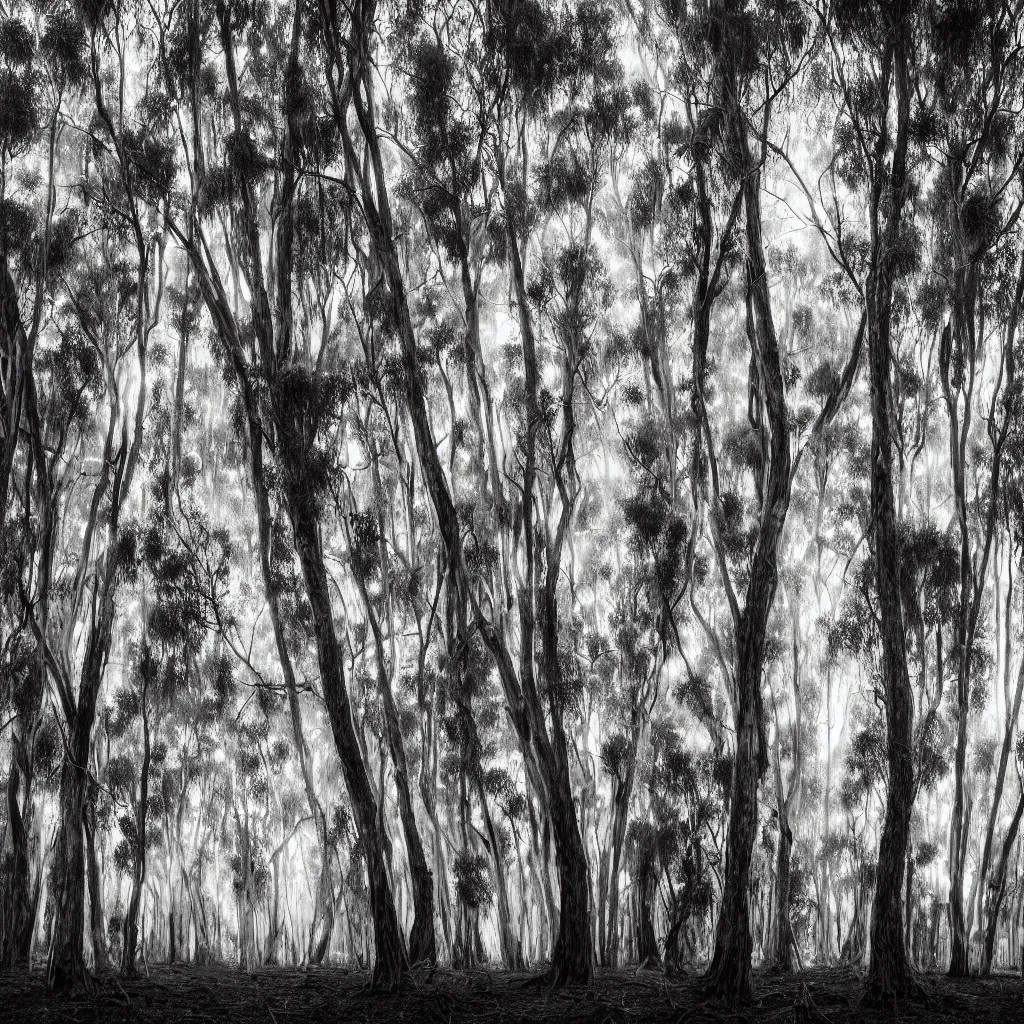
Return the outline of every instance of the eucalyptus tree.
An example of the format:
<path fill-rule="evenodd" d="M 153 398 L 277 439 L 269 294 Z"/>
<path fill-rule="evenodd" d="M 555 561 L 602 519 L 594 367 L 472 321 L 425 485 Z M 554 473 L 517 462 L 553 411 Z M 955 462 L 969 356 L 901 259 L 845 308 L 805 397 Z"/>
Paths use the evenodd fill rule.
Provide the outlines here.
<path fill-rule="evenodd" d="M 170 12 L 178 18 L 174 89 L 188 104 L 177 108 L 176 132 L 189 177 L 189 193 L 169 213 L 169 230 L 188 257 L 237 395 L 260 529 L 260 558 L 280 663 L 287 679 L 291 664 L 270 565 L 272 530 L 267 484 L 273 479 L 287 514 L 309 605 L 328 713 L 366 860 L 376 948 L 374 978 L 387 987 L 398 983 L 407 961 L 386 863 L 387 837 L 352 716 L 341 644 L 335 623 L 321 530 L 333 469 L 324 447 L 350 389 L 341 370 L 337 335 L 325 334 L 319 346 L 304 341 L 294 315 L 297 199 L 316 182 L 332 154 L 331 134 L 319 134 L 309 79 L 302 70 L 316 71 L 316 60 L 306 61 L 307 10 L 296 4 L 286 22 L 273 23 L 270 8 L 241 9 L 233 5 L 192 3 Z M 215 39 L 221 49 L 224 105 L 203 77 L 205 45 Z M 322 892 L 319 937 L 312 948 L 322 957 L 330 920 Z M 235 307 L 230 290 L 243 283 L 248 297 L 245 309 Z M 226 282 L 215 253 L 228 252 L 233 280 Z M 321 815 L 317 815 L 325 870 L 329 855 Z M 205 118 L 215 116 L 224 131 L 209 138 Z M 282 58 L 276 68 L 266 62 L 265 44 Z M 279 130 L 268 133 L 268 117 L 280 113 Z M 270 184 L 266 180 L 270 168 L 277 168 Z M 290 701 L 294 726 L 296 703 Z"/>
<path fill-rule="evenodd" d="M 56 325 L 63 343 L 79 346 L 79 368 L 90 367 L 81 383 L 68 381 L 72 389 L 93 390 L 107 417 L 98 447 L 87 446 L 81 454 L 98 461 L 72 580 L 51 623 L 48 599 L 41 602 L 34 627 L 64 725 L 66 746 L 60 786 L 60 816 L 52 874 L 54 913 L 46 985 L 61 991 L 86 981 L 83 951 L 85 866 L 83 837 L 91 746 L 97 705 L 114 638 L 117 589 L 133 574 L 136 559 L 135 532 L 127 518 L 142 450 L 147 398 L 147 355 L 150 337 L 160 321 L 165 276 L 164 235 L 149 203 L 170 174 L 173 163 L 161 148 L 146 149 L 143 137 L 127 124 L 139 111 L 124 108 L 124 92 L 110 87 L 104 67 L 108 44 L 120 41 L 137 25 L 130 16 L 100 7 L 83 12 L 82 26 L 73 37 L 80 49 L 84 45 L 96 139 L 95 161 L 82 186 L 81 213 L 98 221 L 87 258 L 64 278 L 63 318 Z M 52 438 L 55 424 L 42 415 L 46 405 L 30 384 L 27 411 L 40 498 L 55 511 L 60 498 Z M 137 176 L 126 155 L 144 150 L 147 170 Z M 124 64 L 118 63 L 112 77 L 123 85 Z"/>
<path fill-rule="evenodd" d="M 692 121 L 688 135 L 692 164 L 690 189 L 701 228 L 693 312 L 691 407 L 696 434 L 690 476 L 695 525 L 706 517 L 733 628 L 734 665 L 721 661 L 731 691 L 736 741 L 726 872 L 714 953 L 706 979 L 707 990 L 732 1000 L 749 997 L 752 945 L 749 917 L 749 881 L 756 828 L 758 780 L 767 766 L 762 698 L 766 630 L 778 580 L 778 560 L 792 484 L 791 430 L 782 357 L 770 295 L 762 224 L 761 175 L 767 152 L 772 106 L 788 87 L 808 31 L 803 12 L 795 5 L 782 4 L 756 11 L 727 3 L 711 5 L 704 18 L 692 18 L 670 6 L 666 12 L 679 40 L 683 67 L 703 89 L 693 94 L 708 105 L 687 111 Z M 712 309 L 727 252 L 737 243 L 730 237 L 742 213 L 744 229 L 746 335 L 751 354 L 749 415 L 759 450 L 752 466 L 756 493 L 754 542 L 743 574 L 746 592 L 740 604 L 724 534 L 728 529 L 719 468 L 707 410 L 708 356 Z M 714 197 L 709 188 L 708 157 L 714 153 L 728 192 L 726 225 L 716 261 L 710 238 Z"/>
<path fill-rule="evenodd" d="M 904 940 L 902 896 L 913 791 L 913 697 L 910 683 L 899 578 L 900 542 L 895 499 L 899 481 L 892 387 L 894 301 L 906 273 L 914 267 L 910 240 L 912 191 L 909 140 L 913 91 L 911 72 L 921 6 L 913 1 L 891 4 L 841 5 L 827 23 L 831 79 L 837 91 L 839 114 L 836 128 L 838 171 L 863 202 L 866 239 L 863 293 L 865 308 L 872 433 L 869 467 L 871 500 L 871 547 L 875 570 L 882 656 L 881 675 L 886 717 L 888 768 L 885 821 L 881 836 L 871 926 L 871 961 L 867 985 L 870 998 L 886 1001 L 904 996 L 915 988 Z"/>
<path fill-rule="evenodd" d="M 39 419 L 29 411 L 37 407 L 35 366 L 48 360 L 39 350 L 61 274 L 66 270 L 77 228 L 75 216 L 58 216 L 62 171 L 63 112 L 76 98 L 86 75 L 81 27 L 69 6 L 57 5 L 43 23 L 33 23 L 30 10 L 14 4 L 5 11 L 0 49 L 5 87 L 9 99 L 0 131 L 0 197 L 4 212 L 0 249 L 0 302 L 2 306 L 0 361 L 0 406 L 3 436 L 0 452 L 0 514 L 3 518 L 0 553 L 4 579 L 3 695 L 11 714 L 12 742 L 6 796 L 7 841 L 3 854 L 4 895 L 0 901 L 0 963 L 28 960 L 42 878 L 31 879 L 29 844 L 34 814 L 35 745 L 44 712 L 47 677 L 45 655 L 34 634 L 31 592 L 47 600 L 56 518 L 43 488 L 39 503 L 43 515 L 34 527 L 33 475 L 39 450 L 25 443 L 25 434 Z M 61 451 L 52 452 L 52 470 L 56 476 L 65 444 L 75 444 L 77 418 L 88 404 L 88 368 L 79 393 L 68 379 L 58 415 L 67 428 L 57 432 Z M 39 555 L 42 581 L 31 566 Z M 19 487 L 16 474 L 26 479 Z"/>
<path fill-rule="evenodd" d="M 533 5 L 490 8 L 482 28 L 487 57 L 494 69 L 489 87 L 495 89 L 494 174 L 503 199 L 501 233 L 517 308 L 524 367 L 524 422 L 522 428 L 522 498 L 512 529 L 523 549 L 524 567 L 510 604 L 519 608 L 519 670 L 512 656 L 505 609 L 467 588 L 464 544 L 451 486 L 438 456 L 417 359 L 417 348 L 405 279 L 397 245 L 375 101 L 375 55 L 380 33 L 376 3 L 361 3 L 346 18 L 329 4 L 321 4 L 332 100 L 389 304 L 390 319 L 401 347 L 406 395 L 421 469 L 442 536 L 448 564 L 447 582 L 457 637 L 465 638 L 470 601 L 478 627 L 494 659 L 532 782 L 556 839 L 561 905 L 551 976 L 558 983 L 592 977 L 592 940 L 586 858 L 572 792 L 565 725 L 566 681 L 559 646 L 557 591 L 562 547 L 571 523 L 577 488 L 572 450 L 574 431 L 573 387 L 580 365 L 571 345 L 565 349 L 560 431 L 549 436 L 561 513 L 552 524 L 537 521 L 538 435 L 546 422 L 539 403 L 537 342 L 524 259 L 528 230 L 525 183 L 530 105 L 555 88 L 549 77 L 555 66 L 534 60 L 540 51 L 581 60 L 586 77 L 603 72 L 586 66 L 586 61 L 607 51 L 604 16 L 593 27 L 587 19 L 561 21 Z M 360 160 L 348 124 L 349 103 L 357 119 L 367 161 Z M 579 286 L 586 282 L 586 250 L 577 258 Z M 564 283 L 571 283 L 574 267 L 564 264 Z M 587 184 L 580 198 L 584 200 L 597 187 Z M 537 549 L 539 529 L 544 551 Z M 544 685 L 538 687 L 537 664 Z M 540 575 L 542 553 L 546 574 Z"/>
<path fill-rule="evenodd" d="M 980 969 L 981 976 L 988 976 L 991 971 L 1001 906 L 1007 893 L 1009 863 L 1024 811 L 1024 784 L 1021 779 L 1023 749 L 1017 727 L 1024 689 L 1024 661 L 1018 666 L 1016 686 L 1011 687 L 1012 660 L 1008 646 L 1004 652 L 1005 717 L 990 811 L 979 868 L 979 885 L 982 889 L 980 923 L 984 930 Z M 1006 600 L 1005 642 L 1009 644 L 1013 631 L 1010 624 L 1014 601 L 1013 566 L 1016 559 L 1019 572 L 1021 544 L 1021 502 L 1017 450 L 1020 440 L 1020 420 L 1018 416 L 1010 425 L 1006 442 L 1007 469 L 1002 481 L 1000 518 L 1007 535 L 1009 554 Z M 1015 759 L 1021 791 L 1009 822 L 1004 824 L 1001 844 L 996 844 L 996 825 L 1001 807 L 1007 771 L 1011 756 Z M 1014 347 L 1011 359 L 1016 359 L 1018 313 L 1016 307 L 1021 291 L 1017 289 L 1010 317 L 1006 320 L 1004 344 Z"/>
<path fill-rule="evenodd" d="M 949 427 L 949 459 L 959 542 L 960 596 L 951 655 L 957 671 L 957 728 L 950 850 L 951 977 L 967 976 L 969 918 L 964 905 L 964 883 L 970 824 L 965 816 L 968 721 L 979 676 L 979 630 L 996 527 L 1003 454 L 1010 424 L 1020 403 L 1012 332 L 1008 344 L 1001 322 L 1004 314 L 1015 327 L 1021 292 L 1015 245 L 1021 198 L 1013 187 L 1021 166 L 1020 130 L 1010 112 L 1019 101 L 1022 80 L 1018 12 L 1008 4 L 974 5 L 949 13 L 939 8 L 930 22 L 928 63 L 922 74 L 930 101 L 918 116 L 917 134 L 927 133 L 938 165 L 931 206 L 943 240 L 930 271 L 948 294 L 948 310 L 939 345 L 939 370 Z M 978 417 L 987 421 L 985 462 L 977 465 L 971 440 Z M 989 865 L 986 851 L 977 877 L 983 878 Z"/>

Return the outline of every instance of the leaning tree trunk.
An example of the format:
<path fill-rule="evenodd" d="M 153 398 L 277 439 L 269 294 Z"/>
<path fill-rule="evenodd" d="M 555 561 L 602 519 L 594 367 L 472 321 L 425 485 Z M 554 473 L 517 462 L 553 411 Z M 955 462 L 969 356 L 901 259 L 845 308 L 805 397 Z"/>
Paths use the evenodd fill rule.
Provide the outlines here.
<path fill-rule="evenodd" d="M 555 694 L 560 691 L 557 591 L 562 544 L 567 534 L 575 500 L 565 482 L 574 472 L 572 397 L 563 393 L 563 404 L 565 467 L 556 476 L 562 507 L 555 539 L 545 550 L 546 571 L 542 581 L 540 576 L 533 502 L 536 467 L 536 438 L 542 422 L 536 343 L 529 307 L 524 268 L 515 229 L 510 222 L 506 231 L 508 258 L 518 308 L 526 386 L 526 425 L 523 482 L 522 526 L 526 569 L 519 599 L 521 637 L 520 664 L 523 715 L 511 715 L 518 726 L 521 745 L 532 744 L 543 771 L 560 884 L 559 928 L 552 956 L 550 975 L 553 984 L 589 983 L 593 976 L 593 934 L 591 925 L 590 884 L 585 849 L 572 790 L 563 715 L 564 710 Z M 548 694 L 549 734 L 533 664 L 538 605 L 540 610 L 540 660 Z M 563 389 L 567 389 L 574 370 L 563 370 Z M 493 630 L 484 636 L 497 639 Z"/>
<path fill-rule="evenodd" d="M 390 684 L 378 655 L 380 689 L 385 711 L 385 725 L 388 745 L 393 765 L 400 813 L 410 870 L 414 910 L 414 919 L 409 940 L 409 961 L 414 964 L 425 962 L 432 964 L 436 962 L 436 945 L 434 925 L 434 882 L 421 839 L 414 812 L 407 763 L 397 710 Z M 381 638 L 376 630 L 378 642 Z"/>
<path fill-rule="evenodd" d="M 294 536 L 311 608 L 320 672 L 328 714 L 365 855 L 369 884 L 370 909 L 373 921 L 376 948 L 373 983 L 391 989 L 399 984 L 408 964 L 397 917 L 386 861 L 384 832 L 356 733 L 345 680 L 342 654 L 335 630 L 325 562 L 307 478 L 302 473 L 303 458 L 285 460 L 289 470 L 286 483 Z M 295 444 L 294 439 L 288 450 L 299 457 L 301 442 Z"/>
<path fill-rule="evenodd" d="M 1007 708 L 1007 716 L 990 811 L 979 872 L 982 889 L 982 902 L 994 901 L 999 891 L 998 885 L 1005 885 L 1005 873 L 1001 884 L 998 873 L 990 881 L 988 877 L 992 847 L 1012 741 L 1024 693 L 1024 661 L 1022 661 L 1018 674 L 1012 709 Z M 991 951 L 988 944 L 988 933 L 991 928 L 994 944 L 995 930 L 991 916 L 986 925 L 986 933 L 981 968 L 982 976 L 988 976 L 991 969 Z M 1009 676 L 1010 650 L 1008 644 L 1006 652 L 1006 672 Z M 1012 582 L 1008 589 L 1007 602 L 1008 608 L 1012 598 Z M 1007 639 L 1010 640 L 1009 615 L 1007 615 Z M 1001 869 L 1005 872 L 1005 864 Z"/>
<path fill-rule="evenodd" d="M 545 718 L 544 707 L 533 676 L 533 625 L 532 592 L 535 563 L 527 554 L 528 592 L 519 607 L 530 604 L 522 630 L 524 678 L 520 685 L 503 639 L 489 622 L 480 623 L 486 644 L 499 662 L 499 673 L 509 700 L 509 709 L 526 758 L 534 758 L 542 765 L 544 793 L 555 839 L 561 888 L 561 911 L 550 976 L 557 985 L 570 981 L 586 982 L 592 978 L 592 936 L 590 927 L 589 884 L 585 851 L 572 795 L 566 742 L 560 714 L 554 712 L 550 735 Z M 367 149 L 370 176 L 361 176 L 361 194 L 375 253 L 380 262 L 402 349 L 406 392 L 416 447 L 425 482 L 438 522 L 453 583 L 462 575 L 461 544 L 457 515 L 433 438 L 418 359 L 417 341 L 412 324 L 391 212 L 372 101 L 373 78 L 367 54 L 374 4 L 366 3 L 363 23 L 351 25 L 360 54 L 348 77 L 349 92 Z M 357 167 L 363 164 L 355 156 L 344 108 L 336 102 L 336 119 L 348 155 Z M 334 62 L 342 68 L 337 23 L 327 32 Z M 525 307 L 525 286 L 520 265 L 515 276 L 522 311 Z M 526 546 L 534 545 L 533 528 L 524 521 L 523 530 Z M 524 514 L 533 513 L 530 498 L 523 502 Z M 539 427 L 540 416 L 533 416 L 530 434 Z M 524 479 L 524 493 L 532 495 L 532 485 Z"/>
<path fill-rule="evenodd" d="M 985 927 L 984 942 L 980 972 L 982 977 L 990 976 L 1000 909 L 1006 892 L 1007 870 L 1009 859 L 1016 841 L 1022 816 L 1024 812 L 1024 791 L 1022 791 L 1006 834 L 997 866 L 989 887 L 989 896 L 988 915 Z"/>

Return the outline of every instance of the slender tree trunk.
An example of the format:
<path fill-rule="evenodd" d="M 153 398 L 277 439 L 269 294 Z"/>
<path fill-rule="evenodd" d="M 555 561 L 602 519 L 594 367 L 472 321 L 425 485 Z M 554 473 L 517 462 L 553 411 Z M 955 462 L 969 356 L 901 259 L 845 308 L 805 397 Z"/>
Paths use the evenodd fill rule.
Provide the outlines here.
<path fill-rule="evenodd" d="M 613 969 L 619 966 L 619 917 L 621 857 L 624 845 L 628 820 L 628 811 L 635 773 L 635 747 L 631 756 L 627 753 L 628 764 L 624 766 L 625 778 L 620 780 L 616 777 L 613 782 L 612 819 L 608 857 L 611 866 L 608 875 L 607 936 L 607 966 Z"/>
<path fill-rule="evenodd" d="M 778 553 L 789 507 L 791 483 L 790 431 L 779 345 L 773 319 L 762 235 L 759 168 L 752 158 L 734 70 L 725 76 L 723 94 L 730 106 L 731 131 L 745 170 L 743 197 L 747 246 L 747 331 L 758 379 L 751 384 L 758 397 L 764 466 L 758 488 L 761 500 L 760 518 L 743 609 L 733 608 L 736 639 L 736 653 L 734 722 L 736 748 L 733 768 L 724 887 L 716 932 L 715 951 L 705 979 L 706 992 L 729 1001 L 747 1000 L 751 994 L 750 870 L 757 827 L 757 792 L 759 778 L 767 767 L 761 687 L 764 667 L 766 630 L 778 583 Z M 702 364 L 707 351 L 699 354 Z"/>
<path fill-rule="evenodd" d="M 489 848 L 491 854 L 497 901 L 498 932 L 501 956 L 506 970 L 515 971 L 523 970 L 524 965 L 521 942 L 512 928 L 504 854 L 488 805 L 486 791 L 478 773 L 477 789 Z"/>
<path fill-rule="evenodd" d="M 326 568 L 307 483 L 300 467 L 292 465 L 300 476 L 288 475 L 289 505 L 296 545 L 311 607 L 321 678 L 329 716 L 366 860 L 376 948 L 373 982 L 388 988 L 399 985 L 408 963 L 397 918 L 386 859 L 386 840 L 355 729 L 345 679 L 342 655 L 335 630 Z"/>
<path fill-rule="evenodd" d="M 988 888 L 988 915 L 985 925 L 984 942 L 980 972 L 982 977 L 990 977 L 1000 910 L 1006 889 L 1007 866 L 1016 841 L 1022 816 L 1024 816 L 1024 789 L 1022 789 L 1004 839 L 999 860 Z M 1015 914 L 1012 921 L 1016 921 Z"/>
<path fill-rule="evenodd" d="M 983 905 L 994 903 L 994 897 L 997 892 L 998 872 L 990 879 L 989 871 L 993 841 L 1014 732 L 1024 694 L 1024 659 L 1018 673 L 1012 708 L 1008 708 L 992 800 L 979 872 L 982 887 L 981 900 Z M 991 910 L 987 910 L 989 918 L 985 925 L 985 942 L 981 966 L 982 976 L 988 976 L 991 970 L 991 952 L 988 934 L 991 928 L 994 943 L 994 930 L 992 923 Z M 1007 650 L 1007 674 L 1009 669 L 1008 660 L 1011 651 Z M 1012 592 L 1012 588 L 1007 598 L 1009 604 Z M 1007 620 L 1007 631 L 1009 634 L 1009 620 Z M 1005 864 L 1002 869 L 1005 873 Z"/>
<path fill-rule="evenodd" d="M 534 541 L 532 517 L 533 482 L 528 471 L 524 481 L 524 538 L 528 549 L 526 593 L 519 596 L 522 621 L 521 666 L 525 672 L 521 686 L 503 639 L 490 623 L 481 623 L 481 633 L 496 660 L 525 758 L 535 757 L 543 776 L 542 787 L 555 838 L 561 889 L 561 911 L 551 970 L 553 982 L 589 981 L 592 975 L 592 952 L 589 910 L 589 884 L 584 848 L 570 785 L 567 749 L 560 714 L 556 709 L 549 735 L 543 705 L 533 679 L 533 612 L 535 564 L 530 552 Z M 407 397 L 417 452 L 445 547 L 450 581 L 458 589 L 462 556 L 458 520 L 432 433 L 418 362 L 417 342 L 411 319 L 398 252 L 375 119 L 370 51 L 375 4 L 367 1 L 359 5 L 351 30 L 358 59 L 350 64 L 350 93 L 367 149 L 372 178 L 361 179 L 364 210 L 387 287 L 402 347 Z M 353 149 L 344 111 L 336 101 L 336 121 L 354 166 L 362 166 Z M 333 60 L 342 68 L 337 23 L 328 29 L 328 44 L 334 48 Z M 521 316 L 527 307 L 521 265 L 515 278 Z M 539 428 L 539 416 L 531 414 L 530 436 Z M 526 347 L 532 342 L 532 332 L 524 336 L 524 357 L 530 362 Z M 518 242 L 511 247 L 518 257 Z"/>
<path fill-rule="evenodd" d="M 143 760 L 140 773 L 140 792 L 136 806 L 137 846 L 133 853 L 132 883 L 128 906 L 124 921 L 124 938 L 122 972 L 131 977 L 135 972 L 139 938 L 139 913 L 147 865 L 146 836 L 148 813 L 149 779 L 151 756 L 149 718 L 146 706 L 147 695 L 144 683 L 142 698 L 143 704 L 142 718 L 143 724 Z"/>
<path fill-rule="evenodd" d="M 409 959 L 412 964 L 436 962 L 436 945 L 434 923 L 434 880 L 425 853 L 415 816 L 407 761 L 398 712 L 385 663 L 384 638 L 380 622 L 363 579 L 357 575 L 356 582 L 374 641 L 376 676 L 384 713 L 384 730 L 393 768 L 400 815 L 409 863 L 414 907 L 414 918 L 409 939 Z M 387 554 L 384 542 L 382 510 L 378 509 L 378 523 L 380 543 L 380 568 L 384 593 L 388 594 Z M 380 500 L 382 493 L 375 461 L 373 469 L 375 492 Z"/>

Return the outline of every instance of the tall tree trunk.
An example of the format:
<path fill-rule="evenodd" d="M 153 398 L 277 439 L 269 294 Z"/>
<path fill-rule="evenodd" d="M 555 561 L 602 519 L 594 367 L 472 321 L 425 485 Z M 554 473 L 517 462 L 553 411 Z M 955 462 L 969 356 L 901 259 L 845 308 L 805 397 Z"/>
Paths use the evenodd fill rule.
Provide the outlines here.
<path fill-rule="evenodd" d="M 524 964 L 520 939 L 513 931 L 509 900 L 504 853 L 488 804 L 486 791 L 481 778 L 478 772 L 477 777 L 477 789 L 492 865 L 497 901 L 498 932 L 501 957 L 506 970 L 515 971 L 523 970 Z"/>
<path fill-rule="evenodd" d="M 907 185 L 906 169 L 910 100 L 908 24 L 894 26 L 882 83 L 882 110 L 889 110 L 890 73 L 896 88 L 896 136 L 890 176 L 882 175 L 888 141 L 884 132 L 875 149 L 876 174 L 870 211 L 872 252 L 865 292 L 868 317 L 868 342 L 872 420 L 871 461 L 872 544 L 875 568 L 882 652 L 882 676 L 886 715 L 888 768 L 885 816 L 879 847 L 877 877 L 871 921 L 871 955 L 866 994 L 868 1002 L 887 1003 L 910 994 L 915 985 L 904 942 L 902 898 L 904 873 L 914 789 L 913 748 L 913 699 L 908 669 L 899 575 L 901 560 L 894 492 L 895 437 L 891 404 L 891 336 L 894 272 L 891 256 L 899 235 Z M 885 224 L 880 224 L 883 186 L 889 196 Z"/>
<path fill-rule="evenodd" d="M 729 820 L 726 847 L 725 879 L 715 936 L 715 950 L 706 977 L 710 993 L 730 1001 L 747 1000 L 751 994 L 751 963 L 753 944 L 750 922 L 750 872 L 757 825 L 758 764 L 760 755 L 759 728 L 754 709 L 757 701 L 750 692 L 752 685 L 761 686 L 761 664 L 751 671 L 748 660 L 746 679 L 740 679 L 735 725 L 737 750 L 733 766 Z"/>
<path fill-rule="evenodd" d="M 273 578 L 271 555 L 273 525 L 264 466 L 263 429 L 254 397 L 246 383 L 241 391 L 248 422 L 248 441 L 247 448 L 250 476 L 257 516 L 260 567 L 279 662 L 284 680 L 293 740 L 297 754 L 306 797 L 314 823 L 321 863 L 306 955 L 309 964 L 320 965 L 326 955 L 334 925 L 334 888 L 331 847 L 328 838 L 328 823 L 324 809 L 317 793 L 310 762 L 310 754 L 305 736 L 293 663 L 287 645 L 279 593 Z"/>
<path fill-rule="evenodd" d="M 542 775 L 542 794 L 555 838 L 561 889 L 561 911 L 551 970 L 553 982 L 589 981 L 592 975 L 592 944 L 589 913 L 589 884 L 584 847 L 571 790 L 566 741 L 559 711 L 553 710 L 550 734 L 544 706 L 534 680 L 533 609 L 536 568 L 530 549 L 534 543 L 532 520 L 532 479 L 524 478 L 524 539 L 527 546 L 527 583 L 519 597 L 522 626 L 521 668 L 524 674 L 520 683 L 503 638 L 490 622 L 481 622 L 481 632 L 496 661 L 525 758 L 534 758 Z M 417 340 L 412 324 L 398 251 L 375 118 L 371 58 L 375 2 L 362 0 L 347 28 L 353 38 L 342 41 L 336 14 L 325 19 L 329 52 L 337 70 L 348 69 L 346 95 L 351 98 L 367 150 L 370 176 L 362 176 L 360 183 L 364 211 L 383 274 L 402 347 L 406 393 L 419 460 L 443 540 L 450 586 L 468 601 L 461 579 L 463 571 L 458 519 L 432 433 L 418 362 Z M 338 83 L 332 79 L 336 120 L 352 167 L 363 166 L 352 144 Z M 525 285 L 520 264 L 514 279 L 522 315 L 526 311 Z M 531 415 L 530 437 L 539 428 L 540 417 Z M 344 60 L 342 49 L 355 52 L 355 59 Z"/>
<path fill-rule="evenodd" d="M 398 712 L 391 689 L 391 683 L 383 667 L 381 649 L 378 645 L 378 682 L 384 708 L 385 730 L 393 767 L 400 814 L 407 851 L 411 879 L 414 909 L 414 918 L 409 940 L 409 961 L 414 964 L 425 962 L 432 964 L 436 962 L 436 946 L 434 924 L 434 881 L 426 856 L 415 817 L 404 745 L 401 734 Z M 380 630 L 373 615 L 375 641 L 379 644 L 383 643 Z"/>
<path fill-rule="evenodd" d="M 568 773 L 566 765 L 564 785 L 557 787 L 552 796 L 551 810 L 560 890 L 559 928 L 552 956 L 551 982 L 556 985 L 588 982 L 592 977 L 592 959 L 593 955 L 589 900 L 590 891 L 585 850 L 578 824 L 574 801 L 568 787 Z"/>
<path fill-rule="evenodd" d="M 761 692 L 767 624 L 774 602 L 778 579 L 778 554 L 790 502 L 791 476 L 790 429 L 779 345 L 773 318 L 762 235 L 760 166 L 750 154 L 745 116 L 740 102 L 735 71 L 726 72 L 722 97 L 729 105 L 730 131 L 744 170 L 742 193 L 746 234 L 747 330 L 752 356 L 751 392 L 756 398 L 762 453 L 762 477 L 758 482 L 760 509 L 757 537 L 742 612 L 736 605 L 721 552 L 719 558 L 730 595 L 736 635 L 734 726 L 736 745 L 733 767 L 724 886 L 716 933 L 715 951 L 705 979 L 706 992 L 733 1002 L 750 998 L 752 943 L 749 900 L 750 872 L 757 827 L 757 784 L 767 765 Z M 702 364 L 707 350 L 700 354 Z"/>
<path fill-rule="evenodd" d="M 792 971 L 792 953 L 795 942 L 791 920 L 791 864 L 793 837 L 791 822 L 794 816 L 799 814 L 802 770 L 801 756 L 800 689 L 800 646 L 796 617 L 792 624 L 793 713 L 793 764 L 787 790 L 783 781 L 778 717 L 777 713 L 774 746 L 774 769 L 779 825 L 779 842 L 777 850 L 775 915 L 772 924 L 772 948 L 770 956 L 776 968 L 782 971 Z"/>

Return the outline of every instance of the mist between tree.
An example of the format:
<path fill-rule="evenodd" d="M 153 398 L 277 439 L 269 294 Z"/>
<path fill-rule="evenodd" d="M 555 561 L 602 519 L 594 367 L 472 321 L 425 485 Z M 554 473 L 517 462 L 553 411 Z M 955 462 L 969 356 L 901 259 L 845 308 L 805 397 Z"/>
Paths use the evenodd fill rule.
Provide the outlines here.
<path fill-rule="evenodd" d="M 597 966 L 704 971 L 705 994 L 735 1002 L 753 995 L 753 966 L 863 965 L 868 1003 L 920 995 L 917 970 L 988 973 L 1021 966 L 1021 566 L 1024 555 L 1024 427 L 1018 331 L 1024 288 L 1024 37 L 1017 5 L 996 1 L 490 0 L 86 0 L 45 4 L 13 0 L 0 23 L 0 730 L 2 871 L 0 954 L 4 966 L 45 968 L 47 987 L 64 992 L 159 962 L 361 966 L 381 988 L 401 987 L 415 965 L 543 967 L 545 984 L 590 983 Z"/>

